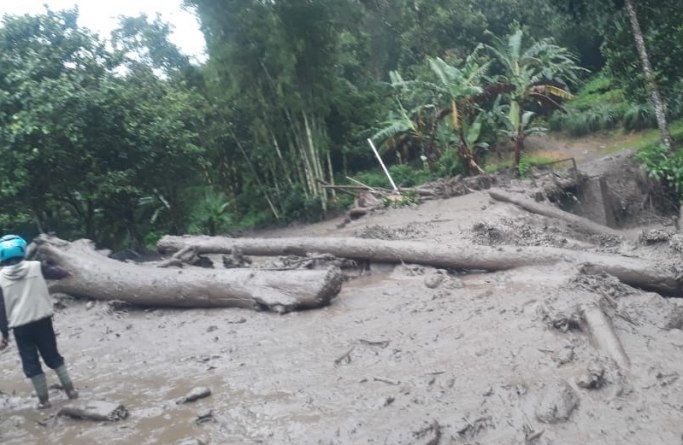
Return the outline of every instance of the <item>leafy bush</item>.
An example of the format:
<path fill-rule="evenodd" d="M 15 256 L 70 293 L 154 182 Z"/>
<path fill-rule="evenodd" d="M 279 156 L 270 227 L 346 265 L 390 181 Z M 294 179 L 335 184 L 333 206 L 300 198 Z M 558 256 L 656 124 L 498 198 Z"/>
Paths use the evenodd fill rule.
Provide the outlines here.
<path fill-rule="evenodd" d="M 206 188 L 202 197 L 196 203 L 189 216 L 188 232 L 192 234 L 207 234 L 213 236 L 228 231 L 233 224 L 233 220 L 232 216 L 228 211 L 229 201 L 226 194 L 222 192 L 217 192 L 210 188 Z"/>
<path fill-rule="evenodd" d="M 610 130 L 618 127 L 622 119 L 624 104 L 607 104 L 584 110 L 572 109 L 568 109 L 566 113 L 555 113 L 549 120 L 550 129 L 554 131 L 566 131 L 571 135 L 577 137 L 600 131 Z"/>
<path fill-rule="evenodd" d="M 429 181 L 434 177 L 431 173 L 422 168 L 418 168 L 408 164 L 401 164 L 388 167 L 389 172 L 397 187 L 412 187 Z M 391 184 L 381 168 L 380 170 L 367 171 L 355 175 L 355 179 L 371 187 L 384 188 L 392 189 Z"/>
<path fill-rule="evenodd" d="M 312 222 L 316 222 L 321 220 L 323 216 L 322 202 L 319 197 L 307 197 L 300 186 L 295 186 L 289 194 L 285 198 L 282 204 L 284 212 L 283 218 L 290 221 Z"/>
<path fill-rule="evenodd" d="M 448 148 L 443 154 L 441 158 L 436 162 L 433 176 L 436 178 L 441 178 L 457 176 L 463 172 L 460 159 L 457 150 L 454 148 Z"/>
<path fill-rule="evenodd" d="M 400 197 L 385 197 L 381 200 L 384 206 L 394 208 L 398 208 L 417 205 L 421 202 L 420 196 L 413 190 L 408 190 L 410 191 L 403 192 Z"/>
<path fill-rule="evenodd" d="M 677 198 L 680 202 L 683 195 L 683 152 L 680 150 L 673 152 L 669 152 L 666 147 L 660 144 L 649 147 L 640 151 L 636 155 L 636 159 L 643 167 L 650 177 L 658 181 L 675 192 Z"/>

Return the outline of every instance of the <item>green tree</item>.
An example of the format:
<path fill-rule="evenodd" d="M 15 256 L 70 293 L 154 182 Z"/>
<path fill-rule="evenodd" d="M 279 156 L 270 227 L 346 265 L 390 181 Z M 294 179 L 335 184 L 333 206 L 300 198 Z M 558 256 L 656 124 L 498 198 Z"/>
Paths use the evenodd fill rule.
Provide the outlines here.
<path fill-rule="evenodd" d="M 39 231 L 54 229 L 55 220 L 63 220 L 57 228 L 66 235 L 85 236 L 113 246 L 127 244 L 140 249 L 148 232 L 156 227 L 164 231 L 181 231 L 185 225 L 187 204 L 182 190 L 200 182 L 204 151 L 198 134 L 204 123 L 202 96 L 182 86 L 182 82 L 166 80 L 154 75 L 151 69 L 131 71 L 124 76 L 116 74 L 122 57 L 106 50 L 104 43 L 86 29 L 77 26 L 77 10 L 55 12 L 48 10 L 43 14 L 33 16 L 5 17 L 0 32 L 0 70 L 3 74 L 0 89 L 0 150 L 3 155 L 0 201 L 4 213 L 24 209 L 4 218 L 5 229 L 22 226 L 30 219 Z M 148 196 L 166 209 L 162 217 L 148 218 L 141 203 L 149 203 Z"/>
<path fill-rule="evenodd" d="M 566 49 L 555 44 L 547 38 L 524 46 L 524 33 L 519 29 L 506 39 L 496 39 L 495 44 L 486 46 L 502 67 L 502 73 L 497 80 L 511 87 L 507 117 L 514 144 L 514 165 L 519 166 L 526 136 L 532 121 L 533 113 L 527 109 L 533 103 L 543 108 L 552 110 L 561 108 L 558 99 L 569 99 L 573 97 L 566 89 L 567 82 L 577 82 L 577 73 L 583 69 L 576 64 L 575 57 Z"/>

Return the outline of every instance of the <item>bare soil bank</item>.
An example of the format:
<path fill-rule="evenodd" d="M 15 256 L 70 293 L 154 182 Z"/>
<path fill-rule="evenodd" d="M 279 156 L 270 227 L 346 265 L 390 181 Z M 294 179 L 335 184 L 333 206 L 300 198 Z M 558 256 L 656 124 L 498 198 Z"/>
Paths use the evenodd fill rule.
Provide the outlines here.
<path fill-rule="evenodd" d="M 683 315 L 681 302 L 627 287 L 606 276 L 578 276 L 573 267 L 557 265 L 486 274 L 455 275 L 422 267 L 371 265 L 369 270 L 348 282 L 329 308 L 281 315 L 240 310 L 114 310 L 106 304 L 65 300 L 55 319 L 59 344 L 84 399 L 119 401 L 128 407 L 131 417 L 118 423 L 100 424 L 64 419 L 44 420 L 66 403 L 65 396 L 54 390 L 54 408 L 48 412 L 34 411 L 30 383 L 24 379 L 14 344 L 0 356 L 0 438 L 3 444 L 172 444 L 187 437 L 213 444 L 431 444 L 679 444 L 682 436 L 683 383 L 680 379 Z M 337 228 L 341 220 L 262 233 L 264 237 L 307 236 L 352 236 L 449 242 L 467 240 L 477 244 L 548 246 L 616 253 L 648 259 L 683 272 L 683 236 L 662 225 L 631 243 L 578 233 L 559 222 L 527 213 L 514 206 L 491 201 L 484 191 L 464 196 L 426 203 L 418 207 L 384 210 Z M 625 364 L 602 351 L 579 320 L 579 311 L 594 304 L 601 306 L 622 345 Z M 190 404 L 177 405 L 174 401 L 199 385 L 211 388 L 212 396 Z M 212 410 L 207 422 L 194 421 Z"/>

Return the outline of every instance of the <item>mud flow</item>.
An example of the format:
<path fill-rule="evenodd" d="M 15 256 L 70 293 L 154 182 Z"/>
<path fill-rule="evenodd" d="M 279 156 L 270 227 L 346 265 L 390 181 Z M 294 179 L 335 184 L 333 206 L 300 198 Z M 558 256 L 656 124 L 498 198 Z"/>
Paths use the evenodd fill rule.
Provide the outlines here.
<path fill-rule="evenodd" d="M 561 262 L 492 273 L 443 271 L 415 265 L 368 264 L 351 271 L 340 295 L 324 308 L 280 315 L 243 309 L 189 310 L 143 310 L 63 298 L 55 318 L 59 346 L 83 399 L 124 404 L 130 415 L 116 422 L 94 422 L 54 416 L 68 401 L 58 389 L 51 390 L 53 409 L 37 412 L 29 381 L 24 379 L 15 345 L 0 354 L 0 439 L 4 445 L 53 444 L 294 444 L 298 445 L 377 444 L 679 444 L 682 436 L 683 383 L 680 378 L 683 313 L 680 301 L 628 286 L 606 274 L 580 274 L 575 264 Z M 647 220 L 657 230 L 637 228 L 639 236 L 620 241 L 583 233 L 567 225 L 490 199 L 485 190 L 446 200 L 430 201 L 418 207 L 379 211 L 338 228 L 339 221 L 264 233 L 263 237 L 316 236 L 346 236 L 494 246 L 535 246 L 627 256 L 654 262 L 663 270 L 682 270 L 683 236 L 663 217 Z M 209 388 L 212 394 L 189 403 L 176 403 L 195 388 Z M 54 373 L 48 372 L 49 385 L 58 383 Z"/>

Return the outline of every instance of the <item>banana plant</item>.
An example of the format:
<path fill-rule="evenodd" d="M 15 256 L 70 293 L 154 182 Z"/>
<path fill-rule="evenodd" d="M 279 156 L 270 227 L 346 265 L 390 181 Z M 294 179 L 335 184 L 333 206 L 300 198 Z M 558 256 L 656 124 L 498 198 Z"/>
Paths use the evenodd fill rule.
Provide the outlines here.
<path fill-rule="evenodd" d="M 407 159 L 407 148 L 410 143 L 415 141 L 421 144 L 425 141 L 425 129 L 427 124 L 422 115 L 424 110 L 431 107 L 422 105 L 409 110 L 404 107 L 401 100 L 396 99 L 396 109 L 389 112 L 387 119 L 380 124 L 381 129 L 374 134 L 371 138 L 374 142 L 380 144 L 380 150 L 383 154 L 402 151 L 403 159 Z"/>
<path fill-rule="evenodd" d="M 499 82 L 509 85 L 510 90 L 507 94 L 509 102 L 508 119 L 513 128 L 515 167 L 521 160 L 521 154 L 524 149 L 524 141 L 534 115 L 526 109 L 533 104 L 547 111 L 563 110 L 560 101 L 572 99 L 573 95 L 567 90 L 567 83 L 577 81 L 577 74 L 585 69 L 578 66 L 575 57 L 568 50 L 553 43 L 548 39 L 541 40 L 524 48 L 523 32 L 519 29 L 505 40 L 494 38 L 494 44 L 485 46 L 503 67 L 504 73 L 498 78 Z"/>

